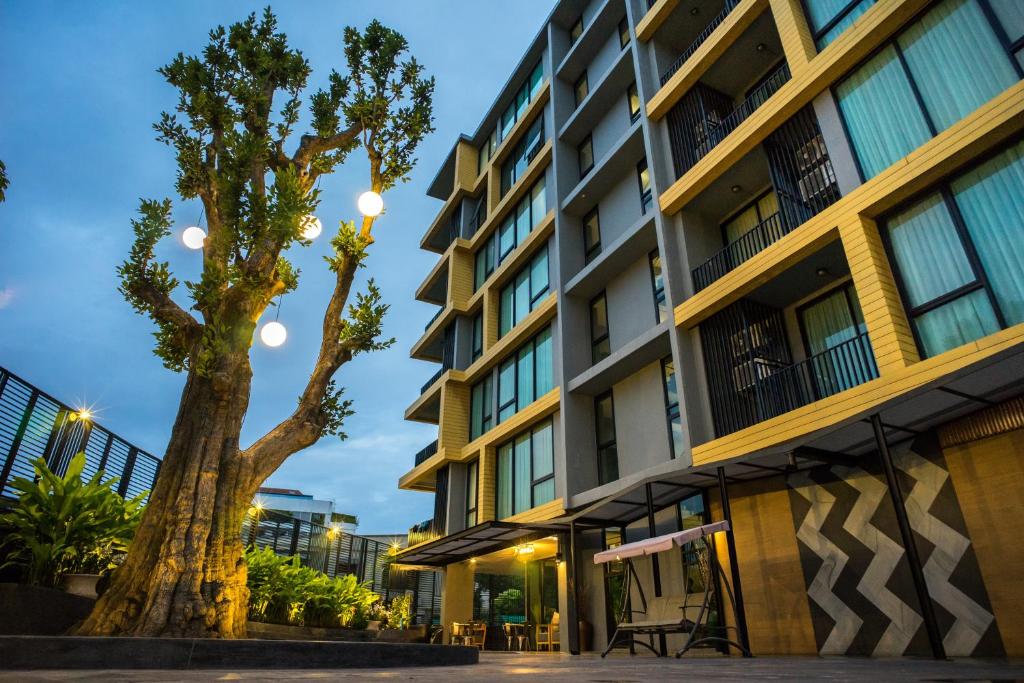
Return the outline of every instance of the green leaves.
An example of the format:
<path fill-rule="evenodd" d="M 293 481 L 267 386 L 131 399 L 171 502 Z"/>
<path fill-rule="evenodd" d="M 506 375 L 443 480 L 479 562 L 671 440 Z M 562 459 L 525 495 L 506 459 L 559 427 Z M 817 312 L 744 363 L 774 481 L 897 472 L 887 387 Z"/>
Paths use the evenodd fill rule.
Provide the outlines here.
<path fill-rule="evenodd" d="M 346 418 L 354 414 L 351 400 L 342 400 L 344 388 L 337 388 L 335 381 L 333 379 L 328 382 L 328 386 L 319 408 L 319 412 L 322 418 L 324 425 L 320 436 L 326 434 L 338 436 L 341 440 L 345 440 L 347 435 L 342 429 Z"/>
<path fill-rule="evenodd" d="M 380 598 L 366 583 L 360 583 L 353 574 L 332 578 L 314 569 L 301 565 L 297 556 L 289 558 L 279 556 L 267 547 L 260 549 L 250 548 L 245 555 L 248 568 L 248 587 L 250 591 L 249 614 L 251 619 L 263 622 L 323 627 L 337 627 L 349 624 L 358 613 L 364 612 Z"/>
<path fill-rule="evenodd" d="M 4 162 L 0 159 L 0 203 L 5 202 L 5 193 L 9 185 L 9 180 Z"/>
<path fill-rule="evenodd" d="M 18 504 L 0 516 L 0 528 L 5 532 L 0 548 L 7 554 L 3 565 L 21 568 L 25 582 L 47 586 L 56 586 L 65 573 L 100 573 L 112 567 L 114 561 L 126 551 L 140 520 L 147 492 L 127 501 L 113 490 L 118 478 L 103 480 L 104 472 L 100 470 L 84 483 L 81 477 L 85 464 L 85 454 L 79 453 L 72 460 L 64 477 L 59 477 L 49 470 L 42 458 L 34 462 L 37 481 L 19 477 L 13 480 L 11 486 L 18 494 Z"/>
<path fill-rule="evenodd" d="M 395 343 L 395 339 L 380 340 L 384 316 L 389 308 L 389 304 L 383 304 L 381 294 L 373 279 L 368 280 L 366 293 L 357 293 L 355 304 L 349 306 L 349 316 L 342 326 L 341 339 L 343 344 L 352 350 L 353 355 L 363 352 L 386 349 Z"/>

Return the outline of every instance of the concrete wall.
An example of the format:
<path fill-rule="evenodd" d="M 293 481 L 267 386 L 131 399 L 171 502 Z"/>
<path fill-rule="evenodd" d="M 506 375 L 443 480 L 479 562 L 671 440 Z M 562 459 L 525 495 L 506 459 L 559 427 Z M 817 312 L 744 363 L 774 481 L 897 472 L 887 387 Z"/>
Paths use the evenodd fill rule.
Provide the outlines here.
<path fill-rule="evenodd" d="M 670 459 L 671 451 L 668 434 L 661 366 L 659 362 L 654 362 L 614 386 L 613 392 L 619 471 L 620 477 L 636 473 Z"/>

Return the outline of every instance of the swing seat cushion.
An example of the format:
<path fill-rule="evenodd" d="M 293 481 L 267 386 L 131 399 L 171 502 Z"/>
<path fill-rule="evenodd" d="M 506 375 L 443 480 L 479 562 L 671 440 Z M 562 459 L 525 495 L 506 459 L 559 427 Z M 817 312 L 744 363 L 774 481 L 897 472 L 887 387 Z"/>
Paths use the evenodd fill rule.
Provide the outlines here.
<path fill-rule="evenodd" d="M 688 632 L 693 629 L 694 621 L 698 616 L 700 609 L 700 605 L 688 605 L 684 612 L 685 598 L 681 596 L 662 596 L 649 599 L 646 613 L 634 613 L 635 618 L 631 621 L 617 624 L 619 630 L 626 631 L 662 631 L 666 632 L 671 630 Z"/>

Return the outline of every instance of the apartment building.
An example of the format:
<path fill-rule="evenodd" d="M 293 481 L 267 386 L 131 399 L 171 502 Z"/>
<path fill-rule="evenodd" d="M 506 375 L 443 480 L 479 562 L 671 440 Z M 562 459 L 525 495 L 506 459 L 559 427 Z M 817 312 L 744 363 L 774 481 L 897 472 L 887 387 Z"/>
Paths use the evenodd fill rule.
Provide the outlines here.
<path fill-rule="evenodd" d="M 1024 598 L 1019 589 L 1024 481 L 1024 4 L 1011 0 L 562 0 L 553 10 L 474 133 L 459 137 L 428 191 L 443 204 L 420 244 L 439 256 L 416 297 L 439 307 L 411 355 L 440 365 L 405 418 L 438 425 L 438 438 L 416 455 L 399 487 L 434 493 L 435 513 L 399 561 L 443 572 L 442 624 L 476 620 L 489 625 L 486 647 L 505 647 L 504 624 L 548 624 L 558 612 L 563 650 L 601 649 L 610 637 L 622 588 L 622 567 L 592 564 L 596 551 L 707 521 L 729 519 L 733 528 L 719 548 L 737 600 L 715 606 L 718 623 L 732 626 L 755 654 L 1024 655 Z M 682 574 L 677 551 L 639 563 L 641 580 L 658 595 L 696 590 Z"/>

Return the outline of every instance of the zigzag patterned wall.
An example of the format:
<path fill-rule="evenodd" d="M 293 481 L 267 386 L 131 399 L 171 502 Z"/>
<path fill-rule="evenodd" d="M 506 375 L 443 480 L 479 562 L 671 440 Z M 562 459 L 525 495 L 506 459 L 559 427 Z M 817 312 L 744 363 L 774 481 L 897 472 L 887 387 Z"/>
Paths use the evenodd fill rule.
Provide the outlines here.
<path fill-rule="evenodd" d="M 820 654 L 889 656 L 931 654 L 884 476 L 865 459 L 867 470 L 858 467 L 824 466 L 789 475 L 787 481 L 816 640 Z M 951 656 L 1002 656 L 1003 647 L 958 502 L 936 439 L 928 434 L 893 450 L 893 456 L 906 498 L 908 515 L 924 565 L 923 569 L 936 610 L 946 651 Z"/>

